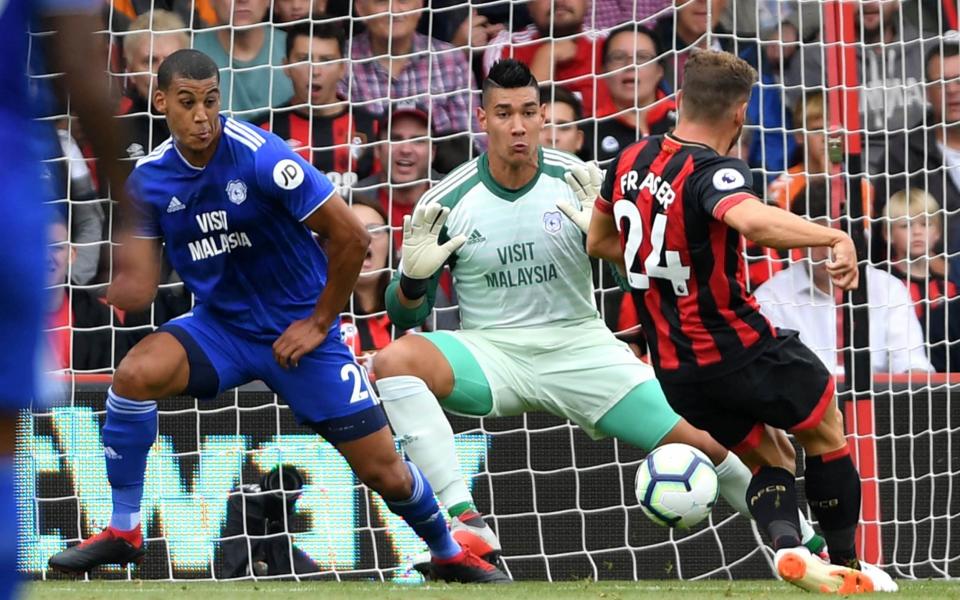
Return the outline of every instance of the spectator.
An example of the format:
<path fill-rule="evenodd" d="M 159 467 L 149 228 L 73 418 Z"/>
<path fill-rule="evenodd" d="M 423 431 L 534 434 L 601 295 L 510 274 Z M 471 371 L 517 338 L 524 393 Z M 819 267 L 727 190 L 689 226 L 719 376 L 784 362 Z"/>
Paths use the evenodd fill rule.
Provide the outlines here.
<path fill-rule="evenodd" d="M 497 60 L 511 56 L 528 65 L 538 81 L 563 85 L 579 96 L 585 116 L 594 115 L 594 96 L 595 74 L 599 72 L 601 44 L 598 34 L 585 28 L 584 22 L 588 4 L 587 0 L 529 0 L 528 9 L 533 23 L 522 31 L 515 33 L 503 32 L 493 41 L 484 54 L 484 76 Z"/>
<path fill-rule="evenodd" d="M 76 256 L 75 249 L 69 244 L 66 220 L 63 212 L 54 210 L 55 219 L 49 225 L 50 245 L 48 259 L 48 280 L 50 299 L 47 309 L 48 341 L 51 345 L 57 366 L 64 370 L 82 371 L 105 370 L 116 366 L 138 337 L 119 327 L 123 325 L 121 317 L 91 291 L 66 285 L 68 272 Z"/>
<path fill-rule="evenodd" d="M 926 106 L 920 75 L 923 71 L 924 52 L 919 31 L 910 21 L 902 18 L 900 0 L 866 0 L 859 3 L 854 28 L 859 38 L 855 47 L 857 55 L 854 63 L 860 79 L 860 100 L 862 127 L 867 131 L 868 149 L 867 158 L 875 169 L 881 169 L 887 150 L 887 139 L 889 131 L 899 131 L 920 120 Z M 799 68 L 789 70 L 785 75 L 785 84 L 794 91 L 788 92 L 788 102 L 795 103 L 801 88 L 794 86 L 823 87 L 828 86 L 826 66 L 826 45 L 820 44 L 804 44 L 801 50 L 802 60 Z"/>
<path fill-rule="evenodd" d="M 329 21 L 314 24 L 302 23 L 287 28 L 285 70 L 292 83 L 293 97 L 269 115 L 259 126 L 275 133 L 286 140 L 289 146 L 325 174 L 337 186 L 344 197 L 352 186 L 372 173 L 374 165 L 372 145 L 376 136 L 376 119 L 361 107 L 353 107 L 338 94 L 338 84 L 347 69 L 344 59 L 345 33 L 342 24 Z"/>
<path fill-rule="evenodd" d="M 782 174 L 770 185 L 766 199 L 789 211 L 796 199 L 803 201 L 803 193 L 809 181 L 826 177 L 830 167 L 827 143 L 826 124 L 826 97 L 822 90 L 812 89 L 806 91 L 793 108 L 793 113 L 797 115 L 795 136 L 797 161 L 788 168 L 787 173 Z M 865 176 L 861 181 L 861 191 L 864 215 L 868 216 L 872 214 L 874 189 Z"/>
<path fill-rule="evenodd" d="M 459 48 L 416 32 L 416 26 L 423 8 L 423 0 L 356 0 L 356 10 L 367 30 L 353 36 L 350 58 L 351 73 L 342 90 L 355 106 L 361 104 L 378 117 L 388 112 L 391 99 L 414 103 L 431 117 L 432 128 L 438 136 L 464 135 L 440 140 L 437 169 L 446 171 L 461 163 L 469 156 L 471 120 L 470 98 L 472 79 L 466 57 Z"/>
<path fill-rule="evenodd" d="M 583 118 L 581 104 L 574 94 L 563 87 L 546 85 L 540 87 L 540 97 L 545 109 L 545 123 L 540 135 L 540 143 L 544 146 L 561 150 L 574 154 L 579 154 L 584 144 L 584 132 L 579 125 Z"/>
<path fill-rule="evenodd" d="M 655 33 L 649 29 L 631 23 L 611 31 L 602 46 L 604 78 L 598 82 L 597 117 L 595 127 L 587 128 L 588 158 L 595 158 L 602 166 L 627 146 L 648 135 L 664 134 L 676 125 L 676 104 L 661 88 L 664 69 L 659 60 L 661 50 Z"/>
<path fill-rule="evenodd" d="M 894 194 L 887 203 L 885 214 L 884 238 L 889 242 L 890 250 L 889 272 L 904 282 L 910 293 L 918 319 L 926 336 L 931 362 L 938 372 L 955 371 L 960 364 L 960 303 L 957 286 L 947 280 L 947 263 L 939 248 L 942 235 L 942 212 L 938 202 L 929 194 L 917 188 L 908 191 L 901 191 Z"/>
<path fill-rule="evenodd" d="M 57 133 L 64 160 L 60 165 L 47 165 L 51 176 L 60 172 L 61 193 L 57 196 L 69 199 L 69 216 L 71 235 L 74 246 L 70 281 L 77 285 L 85 285 L 91 282 L 97 274 L 102 246 L 99 242 L 104 242 L 106 216 L 85 157 L 71 132 L 80 133 L 79 120 L 68 117 L 58 122 Z"/>
<path fill-rule="evenodd" d="M 592 0 L 592 10 L 588 10 L 586 22 L 589 27 L 596 30 L 608 30 L 625 23 L 640 23 L 650 28 L 659 16 L 665 15 L 672 4 L 670 0 Z"/>
<path fill-rule="evenodd" d="M 353 293 L 349 307 L 350 317 L 343 319 L 343 329 L 345 340 L 353 349 L 356 356 L 360 358 L 382 348 L 403 333 L 394 327 L 386 313 L 384 294 L 391 277 L 389 263 L 391 252 L 387 214 L 379 202 L 362 197 L 354 197 L 351 207 L 371 235 L 371 242 Z"/>
<path fill-rule="evenodd" d="M 778 273 L 756 290 L 755 295 L 765 316 L 778 328 L 798 331 L 803 342 L 814 351 L 829 370 L 838 376 L 844 372 L 837 353 L 841 322 L 837 320 L 842 313 L 836 302 L 835 295 L 826 266 L 829 256 L 829 248 L 812 248 L 804 258 Z M 923 334 L 906 287 L 897 278 L 882 270 L 867 266 L 866 279 L 859 284 L 866 285 L 870 327 L 869 346 L 873 371 L 895 373 L 932 370 L 924 349 Z M 801 203 L 794 203 L 793 212 L 821 224 L 829 224 L 827 187 L 825 183 L 810 186 L 806 207 Z"/>
<path fill-rule="evenodd" d="M 175 51 L 189 47 L 187 27 L 178 14 L 164 10 L 157 10 L 139 15 L 130 26 L 130 32 L 123 37 L 123 51 L 127 83 L 119 111 L 131 141 L 125 148 L 128 156 L 133 159 L 142 158 L 170 136 L 164 117 L 155 111 L 151 97 L 156 88 L 156 74 L 162 61 Z"/>
<path fill-rule="evenodd" d="M 442 177 L 437 173 L 431 175 L 430 168 L 437 151 L 431 143 L 427 114 L 415 106 L 397 104 L 389 116 L 381 121 L 379 128 L 380 142 L 378 149 L 379 161 L 382 167 L 379 172 L 359 182 L 354 196 L 377 200 L 389 218 L 388 224 L 394 229 L 394 249 L 399 252 L 402 241 L 402 225 L 404 216 L 411 214 L 415 205 L 431 185 L 431 178 L 438 180 Z"/>
<path fill-rule="evenodd" d="M 234 111 L 234 117 L 245 119 L 256 118 L 256 113 L 280 104 L 290 98 L 293 92 L 290 80 L 279 72 L 284 55 L 286 35 L 283 31 L 264 22 L 271 0 L 251 0 L 244 2 L 229 0 L 214 0 L 217 21 L 215 29 L 198 32 L 195 36 L 193 47 L 211 57 L 220 68 L 220 86 L 223 110 Z"/>
<path fill-rule="evenodd" d="M 673 0 L 676 7 L 673 15 L 667 15 L 658 20 L 655 30 L 659 39 L 659 46 L 669 53 L 666 61 L 664 79 L 669 90 L 679 89 L 682 84 L 683 69 L 690 50 L 695 47 L 707 48 L 707 32 L 722 35 L 713 35 L 710 47 L 717 50 L 734 51 L 732 38 L 719 24 L 728 0 Z"/>
<path fill-rule="evenodd" d="M 925 73 L 929 114 L 908 130 L 890 136 L 884 165 L 874 165 L 880 174 L 877 178 L 881 185 L 885 183 L 890 194 L 906 189 L 916 188 L 927 191 L 947 212 L 947 251 L 951 265 L 949 274 L 953 283 L 960 283 L 960 218 L 956 216 L 960 205 L 960 38 L 953 36 L 944 39 L 942 48 L 936 47 L 927 52 Z"/>
<path fill-rule="evenodd" d="M 273 22 L 278 24 L 304 20 L 312 18 L 318 18 L 326 13 L 327 0 L 274 0 L 273 5 Z"/>

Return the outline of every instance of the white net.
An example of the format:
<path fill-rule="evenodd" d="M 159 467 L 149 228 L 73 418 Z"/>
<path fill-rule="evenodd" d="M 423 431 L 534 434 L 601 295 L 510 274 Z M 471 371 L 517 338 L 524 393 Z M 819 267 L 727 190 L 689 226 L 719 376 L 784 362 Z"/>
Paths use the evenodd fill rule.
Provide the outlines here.
<path fill-rule="evenodd" d="M 674 95 L 689 48 L 710 46 L 739 53 L 760 70 L 741 142 L 734 149 L 754 167 L 756 189 L 767 201 L 855 232 L 867 276 L 866 295 L 840 298 L 817 276 L 823 260 L 745 247 L 745 277 L 776 325 L 793 328 L 844 381 L 847 427 L 864 484 L 861 548 L 867 557 L 906 577 L 956 577 L 960 571 L 958 416 L 951 365 L 960 330 L 956 301 L 960 180 L 960 63 L 956 2 L 841 2 L 613 0 L 435 1 L 424 7 L 422 0 L 203 1 L 115 0 L 104 7 L 103 62 L 114 78 L 131 160 L 147 154 L 170 134 L 150 104 L 159 59 L 189 44 L 210 54 L 221 67 L 224 110 L 274 131 L 333 180 L 374 234 L 373 249 L 344 319 L 349 341 L 365 362 L 399 333 L 386 318 L 381 295 L 397 258 L 399 222 L 432 183 L 487 146 L 476 120 L 479 81 L 498 57 L 514 56 L 528 63 L 544 87 L 548 124 L 543 142 L 605 163 L 638 137 L 666 132 L 676 121 Z M 148 464 L 144 503 L 148 553 L 143 567 L 100 571 L 96 576 L 174 579 L 289 576 L 308 576 L 413 580 L 405 566 L 422 545 L 353 476 L 334 448 L 295 423 L 288 407 L 256 382 L 207 403 L 181 397 L 161 402 L 159 435 Z M 708 524 L 684 535 L 657 528 L 640 514 L 632 489 L 640 451 L 612 441 L 593 442 L 576 427 L 550 415 L 532 415 L 495 420 L 454 419 L 459 457 L 478 504 L 500 535 L 509 572 L 519 579 L 770 577 L 769 562 L 750 523 L 719 505 Z M 66 396 L 21 419 L 18 462 L 23 571 L 47 578 L 46 558 L 109 522 L 110 500 L 99 433 L 109 375 L 129 348 L 153 329 L 192 307 L 192 297 L 168 266 L 155 304 L 143 314 L 120 314 L 101 301 L 111 274 L 112 206 L 98 182 L 79 123 L 61 106 L 44 121 L 60 129 L 49 141 L 49 180 L 56 189 L 50 275 L 50 347 Z M 294 465 L 306 481 L 295 511 L 270 520 L 250 507 L 265 496 L 251 486 L 278 464 Z M 608 325 L 643 354 L 644 343 L 632 302 L 599 269 L 597 302 Z M 426 328 L 457 328 L 456 296 L 445 279 L 438 307 Z"/>

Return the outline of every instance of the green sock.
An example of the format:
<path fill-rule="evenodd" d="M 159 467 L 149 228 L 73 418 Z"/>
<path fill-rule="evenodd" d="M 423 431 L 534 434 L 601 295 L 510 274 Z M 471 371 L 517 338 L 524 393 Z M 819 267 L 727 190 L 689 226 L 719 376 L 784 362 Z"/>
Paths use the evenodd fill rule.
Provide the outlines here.
<path fill-rule="evenodd" d="M 472 502 L 468 502 L 464 501 L 454 505 L 448 509 L 448 513 L 451 518 L 455 518 L 468 511 L 472 510 L 476 512 L 476 507 Z"/>

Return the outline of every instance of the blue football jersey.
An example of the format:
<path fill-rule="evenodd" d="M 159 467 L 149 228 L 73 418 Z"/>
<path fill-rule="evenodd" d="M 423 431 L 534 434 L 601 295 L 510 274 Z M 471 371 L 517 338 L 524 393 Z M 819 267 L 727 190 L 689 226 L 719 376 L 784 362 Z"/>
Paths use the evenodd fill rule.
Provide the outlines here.
<path fill-rule="evenodd" d="M 213 157 L 203 169 L 192 166 L 182 157 L 171 137 L 149 155 L 139 160 L 126 185 L 141 218 L 137 232 L 140 237 L 163 239 L 167 258 L 200 304 L 226 322 L 258 338 L 276 338 L 294 321 L 310 315 L 327 280 L 327 258 L 304 221 L 335 193 L 331 182 L 292 150 L 276 135 L 221 115 L 221 135 Z"/>

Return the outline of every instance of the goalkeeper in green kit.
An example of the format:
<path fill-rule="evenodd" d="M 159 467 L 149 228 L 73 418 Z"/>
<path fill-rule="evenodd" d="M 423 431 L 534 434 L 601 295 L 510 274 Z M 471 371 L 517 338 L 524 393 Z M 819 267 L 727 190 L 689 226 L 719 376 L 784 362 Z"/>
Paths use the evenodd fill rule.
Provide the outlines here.
<path fill-rule="evenodd" d="M 736 511 L 750 519 L 745 496 L 752 475 L 739 459 L 705 432 L 690 425 L 670 408 L 652 370 L 607 329 L 595 306 L 590 263 L 585 250 L 585 235 L 602 179 L 600 169 L 563 152 L 542 148 L 538 142 L 544 118 L 535 78 L 523 63 L 510 59 L 495 63 L 483 85 L 479 121 L 489 140 L 489 151 L 455 169 L 422 197 L 411 217 L 404 218 L 402 262 L 385 295 L 389 319 L 401 329 L 419 326 L 432 310 L 442 267 L 450 267 L 459 301 L 463 330 L 403 336 L 378 353 L 373 365 L 385 411 L 409 458 L 422 470 L 451 516 L 454 536 L 477 554 L 496 561 L 501 545 L 477 511 L 456 459 L 453 431 L 442 411 L 477 417 L 516 415 L 541 410 L 573 421 L 595 439 L 611 437 L 648 451 L 665 443 L 684 443 L 702 450 L 715 465 L 722 494 Z M 823 541 L 807 525 L 805 538 L 819 551 Z"/>

